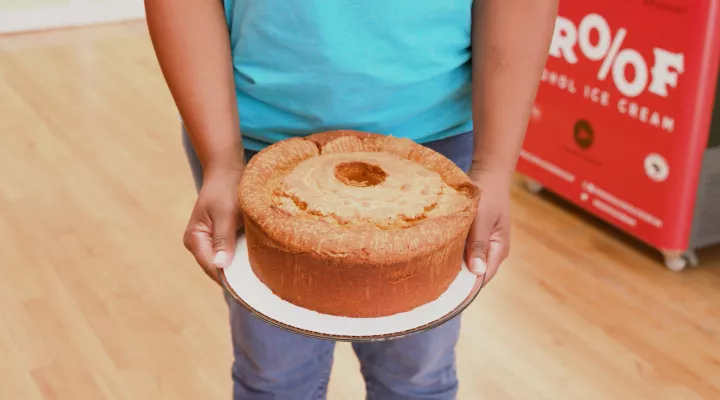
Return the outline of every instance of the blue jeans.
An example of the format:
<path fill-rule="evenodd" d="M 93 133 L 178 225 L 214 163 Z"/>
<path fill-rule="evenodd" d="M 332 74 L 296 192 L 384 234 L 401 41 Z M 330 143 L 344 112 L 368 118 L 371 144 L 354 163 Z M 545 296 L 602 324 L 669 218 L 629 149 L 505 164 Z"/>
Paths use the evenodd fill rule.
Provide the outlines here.
<path fill-rule="evenodd" d="M 234 400 L 314 400 L 325 399 L 333 358 L 334 342 L 305 337 L 275 327 L 255 317 L 225 292 L 225 299 L 228 306 L 234 357 L 232 371 Z M 366 382 L 367 398 L 373 400 L 417 399 L 436 400 L 455 400 L 458 387 L 455 367 L 455 347 L 459 336 L 460 318 L 458 317 L 436 328 L 399 339 L 380 342 L 354 343 L 353 348 L 361 364 L 361 372 Z M 425 145 L 445 155 L 465 171 L 469 171 L 473 149 L 473 138 L 470 132 Z M 202 185 L 202 173 L 201 166 L 184 129 L 183 141 L 197 189 Z M 245 151 L 248 160 L 255 152 Z"/>

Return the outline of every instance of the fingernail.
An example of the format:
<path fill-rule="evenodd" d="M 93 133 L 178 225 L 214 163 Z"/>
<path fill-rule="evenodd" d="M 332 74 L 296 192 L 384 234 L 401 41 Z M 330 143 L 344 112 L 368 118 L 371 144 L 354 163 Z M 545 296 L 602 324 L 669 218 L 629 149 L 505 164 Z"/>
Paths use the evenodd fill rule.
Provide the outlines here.
<path fill-rule="evenodd" d="M 472 269 L 474 273 L 478 275 L 482 275 L 486 273 L 487 268 L 486 264 L 484 260 L 480 258 L 474 258 L 472 264 Z"/>
<path fill-rule="evenodd" d="M 227 253 L 224 251 L 220 251 L 215 254 L 215 255 L 213 259 L 213 263 L 216 268 L 226 268 L 228 265 L 229 258 Z"/>

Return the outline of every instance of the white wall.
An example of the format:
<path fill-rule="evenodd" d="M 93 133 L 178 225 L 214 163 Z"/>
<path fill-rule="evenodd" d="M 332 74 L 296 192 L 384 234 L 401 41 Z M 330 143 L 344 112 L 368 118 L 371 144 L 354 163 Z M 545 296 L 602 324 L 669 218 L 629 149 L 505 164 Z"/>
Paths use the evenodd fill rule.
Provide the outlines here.
<path fill-rule="evenodd" d="M 65 4 L 45 4 L 41 3 L 33 7 L 0 8 L 0 34 L 78 26 L 137 19 L 144 19 L 144 0 L 70 0 Z"/>

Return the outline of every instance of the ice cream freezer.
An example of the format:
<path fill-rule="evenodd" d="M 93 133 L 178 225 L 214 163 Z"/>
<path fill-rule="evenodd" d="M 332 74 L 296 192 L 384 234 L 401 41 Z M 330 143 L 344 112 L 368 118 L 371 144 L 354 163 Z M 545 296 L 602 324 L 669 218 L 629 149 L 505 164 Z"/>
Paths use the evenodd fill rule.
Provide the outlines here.
<path fill-rule="evenodd" d="M 661 251 L 667 267 L 675 271 L 697 263 L 696 249 L 720 243 L 720 0 L 639 0 L 561 1 L 552 43 L 518 165 L 518 171 L 525 176 L 528 188 L 535 190 L 545 188 Z"/>

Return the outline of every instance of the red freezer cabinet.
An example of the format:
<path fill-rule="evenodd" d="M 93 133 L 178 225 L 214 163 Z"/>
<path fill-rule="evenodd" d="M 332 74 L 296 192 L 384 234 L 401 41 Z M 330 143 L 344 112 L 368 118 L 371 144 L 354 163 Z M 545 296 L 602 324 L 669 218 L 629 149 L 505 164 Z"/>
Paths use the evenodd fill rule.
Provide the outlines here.
<path fill-rule="evenodd" d="M 676 271 L 698 263 L 694 250 L 720 242 L 720 86 L 718 82 L 720 46 L 720 0 L 641 0 L 561 1 L 551 46 L 518 164 L 518 171 L 527 178 L 528 188 L 546 188 L 664 253 L 666 266 Z"/>

